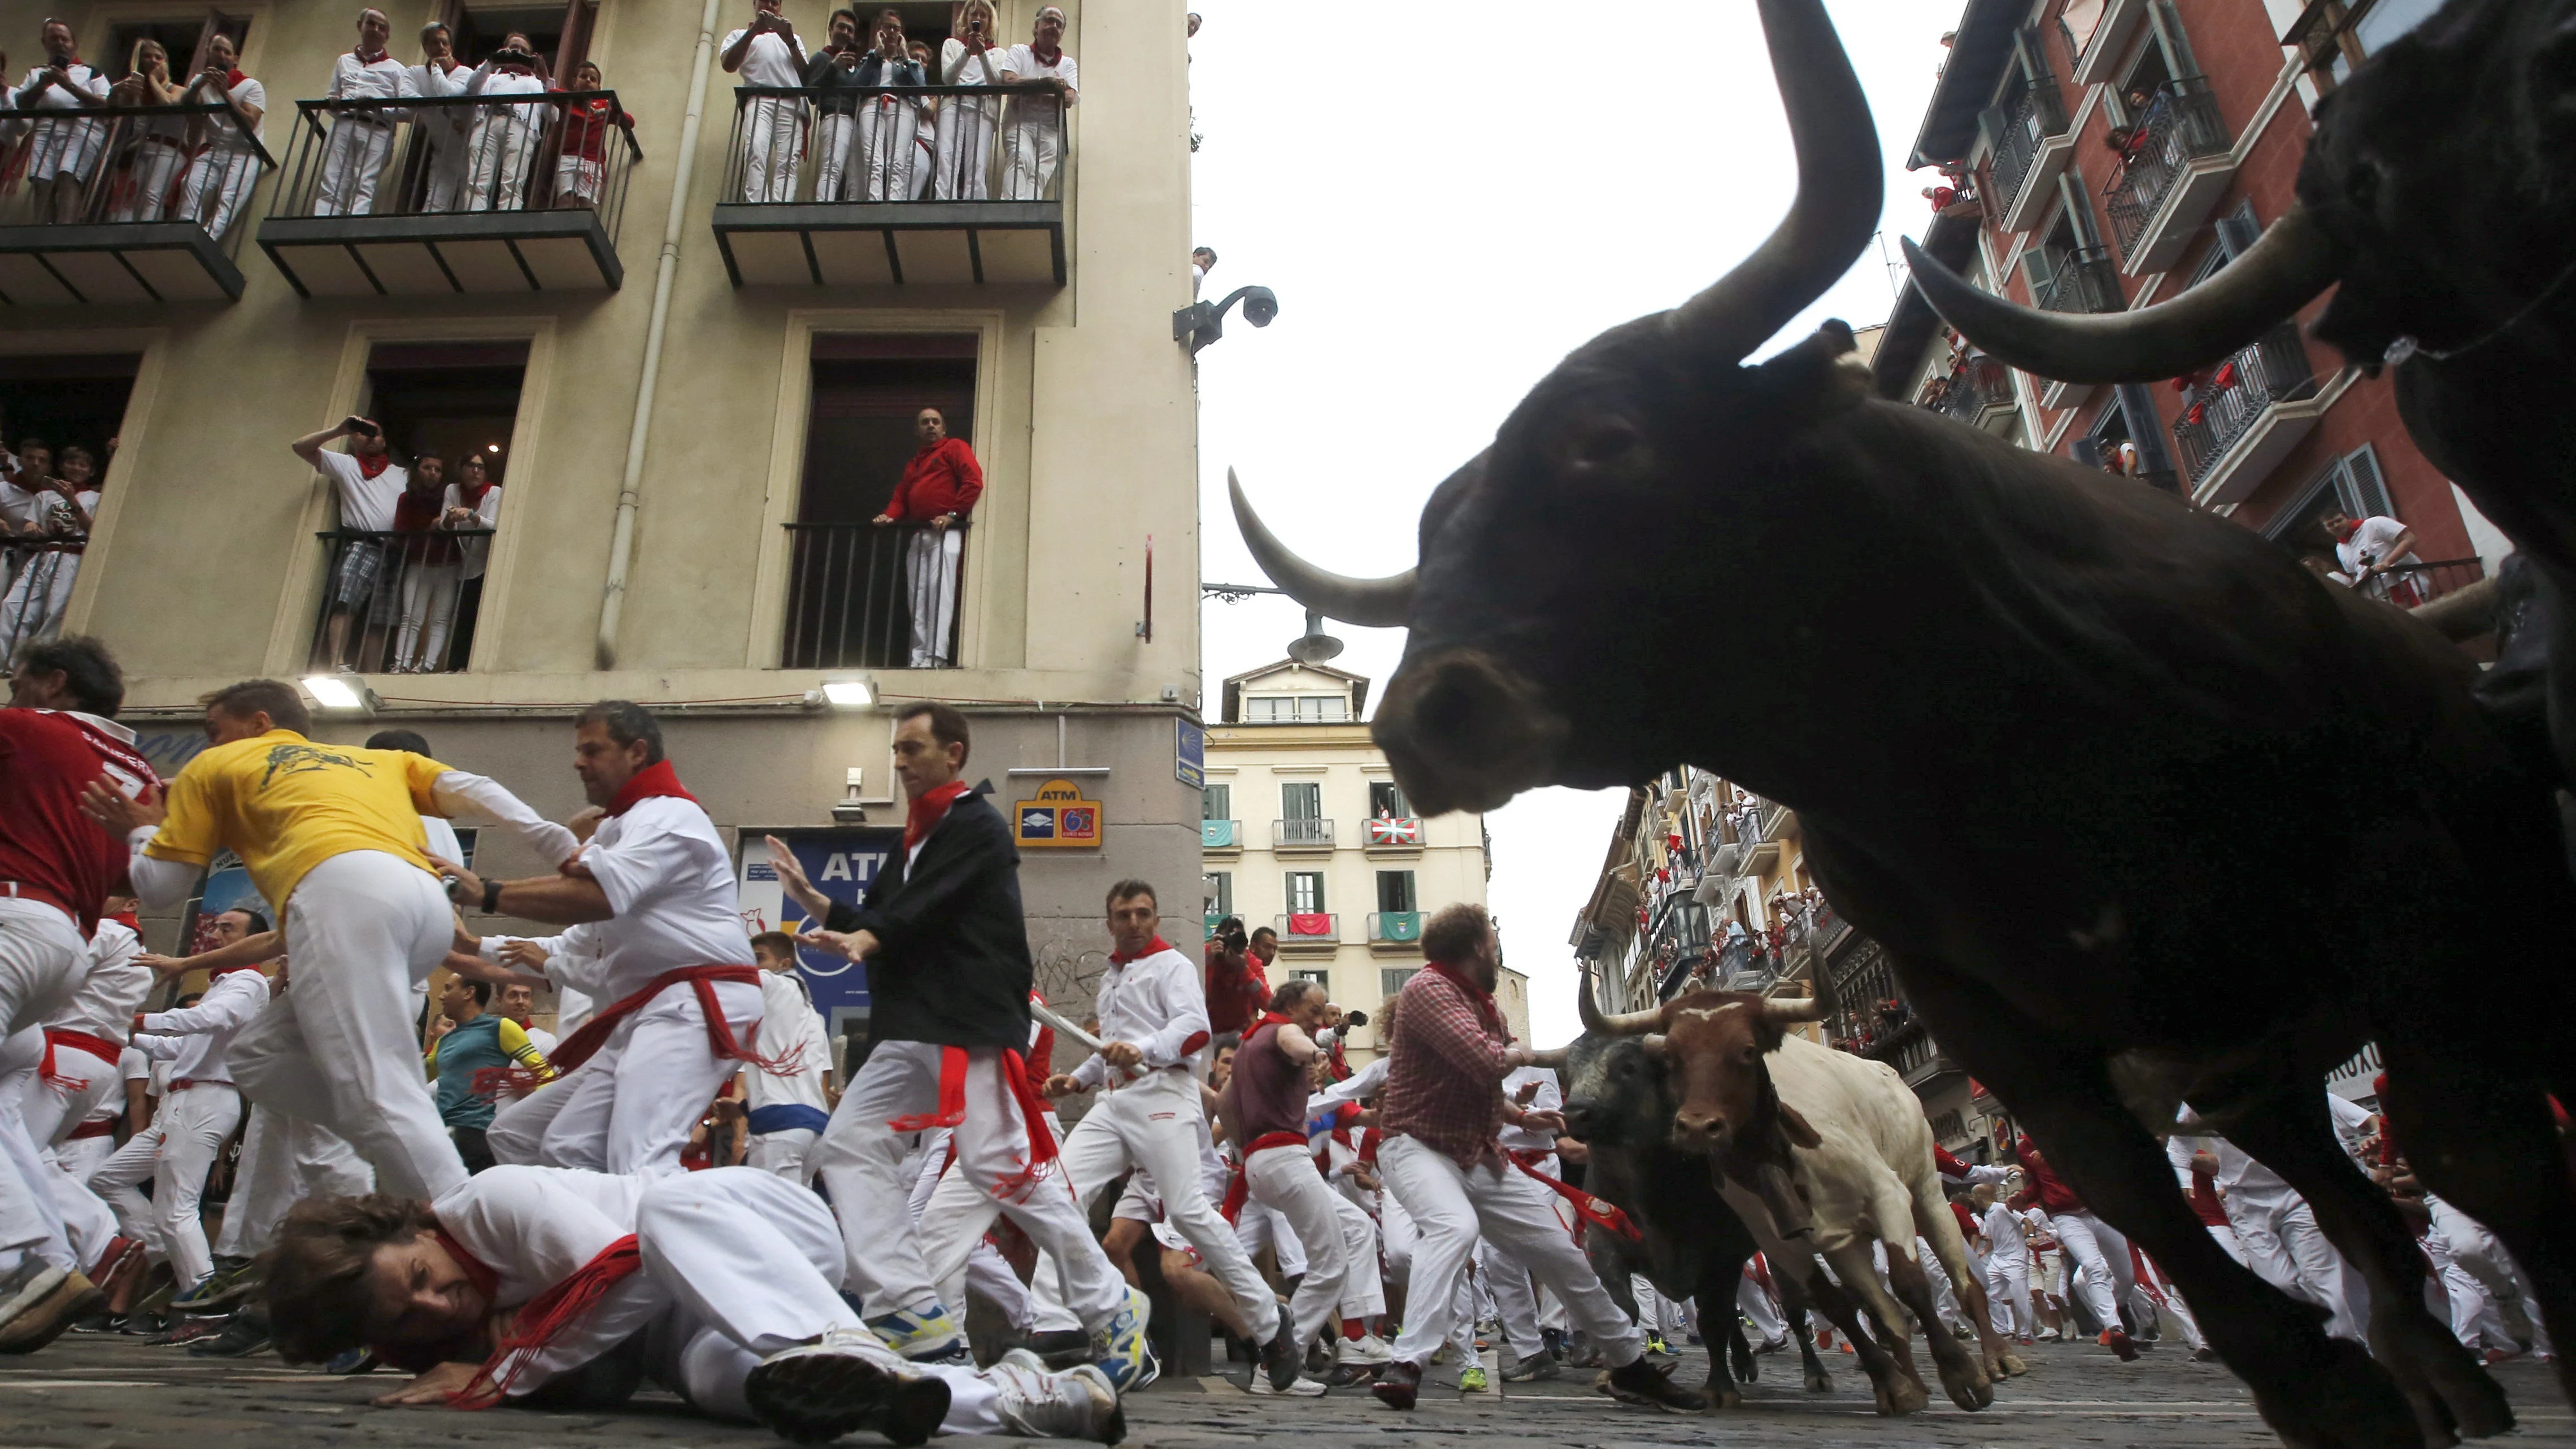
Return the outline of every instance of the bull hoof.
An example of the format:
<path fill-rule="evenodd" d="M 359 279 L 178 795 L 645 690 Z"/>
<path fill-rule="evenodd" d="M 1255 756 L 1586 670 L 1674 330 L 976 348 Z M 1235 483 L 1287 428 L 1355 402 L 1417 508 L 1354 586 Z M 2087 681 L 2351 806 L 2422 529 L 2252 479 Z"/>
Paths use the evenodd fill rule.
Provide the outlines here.
<path fill-rule="evenodd" d="M 2371 1332 L 2376 1348 L 2375 1361 L 2395 1378 L 2400 1392 L 2408 1400 L 2428 1449 L 2445 1449 L 2459 1438 L 2486 1438 L 2511 1430 L 2515 1420 L 2502 1389 L 2460 1342 L 2431 1317 L 2402 1310 L 2385 1316 L 2374 1313 Z"/>
<path fill-rule="evenodd" d="M 2454 1442 L 2447 1434 L 2429 1441 L 2403 1394 L 2361 1346 L 2344 1340 L 2328 1340 L 2324 1347 L 2331 1361 L 2323 1373 L 2313 1370 L 2290 1375 L 2274 1387 L 2255 1387 L 2257 1410 L 2290 1449 L 2439 1449 Z"/>
<path fill-rule="evenodd" d="M 1964 1411 L 1977 1412 L 1991 1405 L 1994 1395 L 1989 1377 L 1972 1362 L 1963 1360 L 1955 1365 L 1942 1365 L 1939 1375 L 1951 1400 Z"/>
<path fill-rule="evenodd" d="M 1706 1385 L 1704 1391 L 1708 1401 L 1707 1411 L 1713 1413 L 1740 1410 L 1743 1405 L 1742 1395 L 1732 1383 L 1713 1375 Z"/>
<path fill-rule="evenodd" d="M 2008 1349 L 1996 1354 L 1986 1365 L 1990 1379 L 2021 1376 L 2029 1371 L 2029 1366 L 2025 1360 Z"/>
<path fill-rule="evenodd" d="M 1929 1397 L 1923 1386 L 1904 1376 L 1891 1374 L 1889 1382 L 1873 1384 L 1877 1413 L 1887 1416 L 1907 1416 L 1928 1407 Z"/>
<path fill-rule="evenodd" d="M 1829 1393 L 1833 1391 L 1833 1381 L 1827 1373 L 1820 1370 L 1805 1375 L 1804 1386 L 1810 1393 Z"/>

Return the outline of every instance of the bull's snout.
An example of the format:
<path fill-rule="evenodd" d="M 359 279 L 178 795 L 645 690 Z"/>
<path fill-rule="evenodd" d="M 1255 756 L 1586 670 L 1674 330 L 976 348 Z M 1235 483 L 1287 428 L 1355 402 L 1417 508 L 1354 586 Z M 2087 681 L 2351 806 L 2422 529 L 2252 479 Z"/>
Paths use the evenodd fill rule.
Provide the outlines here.
<path fill-rule="evenodd" d="M 1409 797 L 1425 814 L 1496 809 L 1522 790 L 1551 782 L 1570 729 L 1566 719 L 1545 702 L 1536 683 L 1478 650 L 1461 648 L 1405 661 L 1391 682 L 1372 728 Z"/>
<path fill-rule="evenodd" d="M 1674 1134 L 1677 1145 L 1697 1150 L 1712 1150 L 1724 1146 L 1731 1132 L 1731 1128 L 1724 1115 L 1717 1111 L 1686 1107 L 1675 1112 Z"/>
<path fill-rule="evenodd" d="M 1587 1099 L 1576 1098 L 1567 1100 L 1561 1109 L 1569 1136 L 1582 1141 L 1590 1141 L 1598 1124 L 1598 1113 L 1594 1104 Z"/>

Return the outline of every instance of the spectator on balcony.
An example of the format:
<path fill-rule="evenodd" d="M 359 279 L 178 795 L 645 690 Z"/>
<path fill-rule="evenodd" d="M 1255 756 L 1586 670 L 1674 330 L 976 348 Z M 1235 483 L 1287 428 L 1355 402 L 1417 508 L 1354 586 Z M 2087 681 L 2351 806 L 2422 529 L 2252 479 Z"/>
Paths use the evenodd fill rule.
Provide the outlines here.
<path fill-rule="evenodd" d="M 914 145 L 906 189 L 902 199 L 917 200 L 928 195 L 936 168 L 936 130 L 942 99 L 935 95 L 923 95 L 914 102 L 917 112 L 913 133 Z M 911 39 L 907 44 L 907 55 L 926 80 L 932 75 L 934 62 L 927 43 Z"/>
<path fill-rule="evenodd" d="M 1052 185 L 1063 154 L 1066 109 L 1078 102 L 1078 72 L 1074 58 L 1060 49 L 1066 23 L 1064 11 L 1048 4 L 1038 10 L 1031 43 L 1012 46 L 1007 64 L 1019 82 L 1045 82 L 1051 93 L 1014 96 L 1011 119 L 1004 136 L 1004 198 L 1010 200 L 1041 200 Z"/>
<path fill-rule="evenodd" d="M 758 203 L 791 203 L 796 197 L 803 140 L 803 102 L 797 97 L 757 97 L 743 102 L 738 111 L 741 139 L 742 201 Z M 744 87 L 793 88 L 802 86 L 808 59 L 791 23 L 780 13 L 782 0 L 754 0 L 755 13 L 748 26 L 728 33 L 720 50 L 724 70 L 742 75 Z"/>
<path fill-rule="evenodd" d="M 423 213 L 444 214 L 455 211 L 464 192 L 470 154 L 469 137 L 475 108 L 463 106 L 436 106 L 413 110 L 414 129 L 429 149 L 422 204 Z M 472 72 L 455 57 L 452 33 L 446 23 L 433 21 L 420 31 L 423 62 L 408 69 L 416 94 L 424 99 L 442 100 L 464 96 Z"/>
<path fill-rule="evenodd" d="M 2391 517 L 2375 515 L 2358 521 L 2339 508 L 2329 508 L 2318 520 L 2332 540 L 2343 572 L 2352 578 L 2355 587 L 2410 608 L 2418 600 L 2415 582 L 2399 571 L 2422 562 L 2414 551 L 2417 539 L 2410 527 Z"/>
<path fill-rule="evenodd" d="M 233 38 L 218 31 L 206 44 L 206 66 L 191 82 L 183 100 L 192 104 L 222 103 L 229 115 L 193 117 L 189 123 L 189 160 L 179 185 L 176 215 L 197 221 L 212 238 L 222 239 L 257 183 L 262 170 L 259 143 L 266 99 L 263 84 L 239 71 Z"/>
<path fill-rule="evenodd" d="M 51 117 L 36 120 L 23 143 L 23 176 L 36 193 L 35 213 L 60 224 L 78 218 L 86 186 L 97 168 L 108 134 L 103 119 Z M 111 89 L 102 74 L 80 61 L 69 24 L 48 18 L 39 31 L 47 62 L 31 69 L 9 99 L 10 108 L 21 112 L 90 111 L 106 106 Z"/>
<path fill-rule="evenodd" d="M 826 92 L 816 100 L 819 111 L 816 200 L 909 200 L 922 98 L 897 96 L 890 88 L 925 86 L 927 74 L 911 60 L 899 12 L 887 6 L 874 19 L 870 47 L 862 52 L 856 45 L 857 18 L 853 12 L 836 12 L 833 45 L 817 56 L 806 76 L 806 85 Z"/>
<path fill-rule="evenodd" d="M 187 117 L 169 115 L 134 118 L 127 123 L 123 172 L 116 180 L 109 197 L 108 219 L 117 222 L 160 221 L 168 211 L 186 155 Z M 168 53 L 159 41 L 147 38 L 137 41 L 130 56 L 128 75 L 110 90 L 110 103 L 122 107 L 164 107 L 178 105 L 184 92 L 170 79 Z"/>
<path fill-rule="evenodd" d="M 465 209 L 470 212 L 523 210 L 528 169 L 543 131 L 538 107 L 525 101 L 477 107 L 469 138 Z M 513 31 L 505 36 L 503 47 L 482 63 L 465 82 L 465 95 L 493 97 L 536 96 L 549 89 L 544 65 L 527 36 Z"/>
<path fill-rule="evenodd" d="M 992 146 L 1001 107 L 999 98 L 944 97 L 938 113 L 935 144 L 936 170 L 932 190 L 933 199 L 987 199 Z M 998 34 L 997 14 L 989 0 L 966 0 L 959 18 L 959 34 L 942 43 L 940 83 L 952 87 L 1002 85 L 1015 77 L 1008 48 L 995 48 L 992 43 Z"/>
<path fill-rule="evenodd" d="M 96 460 L 87 449 L 74 445 L 62 449 L 59 477 L 34 476 L 35 517 L 23 532 L 26 539 L 40 544 L 0 599 L 0 663 L 13 659 L 23 646 L 52 640 L 59 632 L 77 574 L 83 546 L 93 524 L 100 493 L 92 481 Z M 21 444 L 25 454 L 38 454 L 43 445 L 32 442 Z"/>
<path fill-rule="evenodd" d="M 314 214 L 322 217 L 372 214 L 378 184 L 389 157 L 401 111 L 380 103 L 417 96 L 409 70 L 391 58 L 387 48 L 391 25 L 382 11 L 367 7 L 358 17 L 356 48 L 337 57 L 325 108 L 333 112 L 332 126 L 322 146 Z"/>
<path fill-rule="evenodd" d="M 297 456 L 332 480 L 339 507 L 339 557 L 333 572 L 325 639 L 333 669 L 348 668 L 348 636 L 353 615 L 374 605 L 385 560 L 385 537 L 394 529 L 397 505 L 411 482 L 409 470 L 393 463 L 380 425 L 352 415 L 336 426 L 300 437 L 289 446 Z M 325 451 L 323 444 L 342 438 L 349 440 L 346 452 Z"/>
<path fill-rule="evenodd" d="M 456 606 L 462 562 L 461 542 L 448 534 L 458 515 L 472 516 L 462 508 L 458 489 L 444 480 L 445 460 L 437 452 L 425 449 L 411 463 L 408 482 L 395 501 L 393 527 L 399 613 L 390 673 L 440 672 Z M 425 624 L 427 645 L 421 648 Z"/>
<path fill-rule="evenodd" d="M 930 668 L 951 665 L 950 647 L 963 538 L 951 525 L 965 523 L 984 486 L 984 477 L 968 443 L 946 435 L 943 415 L 935 408 L 923 408 L 916 417 L 916 432 L 922 444 L 898 482 L 885 509 L 871 521 L 880 526 L 919 520 L 929 525 L 906 540 L 906 564 L 911 627 L 910 668 Z"/>
<path fill-rule="evenodd" d="M 844 179 L 850 163 L 857 129 L 857 114 L 865 99 L 856 75 L 859 66 L 875 54 L 858 46 L 859 21 L 853 9 L 835 9 L 828 19 L 828 43 L 813 56 L 802 82 L 807 88 L 822 92 L 814 100 L 816 115 L 812 146 L 818 169 L 813 198 L 817 201 L 848 200 Z"/>
<path fill-rule="evenodd" d="M 560 207 L 597 207 L 603 193 L 611 131 L 632 132 L 633 118 L 604 96 L 586 101 L 567 102 L 561 153 L 557 163 L 555 204 Z M 592 93 L 606 90 L 603 75 L 597 64 L 585 60 L 574 68 L 572 93 Z"/>
<path fill-rule="evenodd" d="M 1193 296 L 1194 301 L 1198 299 L 1206 277 L 1212 271 L 1218 260 L 1217 254 L 1211 247 L 1199 246 L 1191 252 Z"/>
<path fill-rule="evenodd" d="M 459 540 L 462 563 L 461 581 L 469 583 L 483 576 L 487 565 L 491 532 L 497 529 L 497 521 L 502 502 L 502 485 L 490 479 L 485 454 L 469 451 L 460 461 L 456 488 L 457 505 L 449 510 L 442 526 L 484 536 L 470 536 Z"/>

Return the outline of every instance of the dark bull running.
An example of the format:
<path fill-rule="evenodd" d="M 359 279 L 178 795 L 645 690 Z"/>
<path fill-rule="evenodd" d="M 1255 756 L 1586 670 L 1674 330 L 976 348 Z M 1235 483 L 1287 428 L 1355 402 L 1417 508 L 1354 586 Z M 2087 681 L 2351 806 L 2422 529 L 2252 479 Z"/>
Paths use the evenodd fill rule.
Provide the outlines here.
<path fill-rule="evenodd" d="M 2576 1199 L 2560 1161 L 2544 1094 L 2576 1101 L 2576 1008 L 2565 931 L 2576 910 L 2547 796 L 2468 695 L 2473 669 L 2438 633 L 2392 608 L 2325 585 L 2249 531 L 1870 393 L 1837 323 L 1755 366 L 1743 361 L 1849 268 L 1878 225 L 1880 152 L 1859 85 L 1817 0 L 1761 0 L 1760 9 L 1801 165 L 1791 213 L 1755 253 L 1682 307 L 1615 327 L 1576 351 L 1511 412 L 1492 446 L 1440 485 L 1422 515 L 1418 572 L 1380 581 L 1330 575 L 1288 553 L 1235 495 L 1244 534 L 1268 573 L 1302 603 L 1349 622 L 1411 631 L 1374 729 L 1405 789 L 1426 812 L 1497 806 L 1528 787 L 1622 785 L 1688 760 L 1797 809 L 1810 864 L 1843 915 L 1885 945 L 1906 992 L 1943 1046 L 2005 1101 L 2087 1203 L 2164 1265 L 2276 1431 L 2302 1446 L 2438 1445 L 2511 1427 L 2504 1394 L 2422 1305 L 2423 1264 L 2409 1230 L 2333 1141 L 2320 1084 L 2333 1065 L 2375 1040 L 2388 1063 L 2387 1116 L 2428 1186 L 2492 1228 L 2526 1268 L 2553 1335 L 2576 1335 Z M 2297 1188 L 2370 1285 L 2372 1355 L 2324 1336 L 2316 1309 L 2292 1301 L 2219 1251 L 2182 1198 L 2157 1141 L 2184 1098 Z M 1759 628 L 1721 605 L 1751 589 L 1772 602 Z M 2516 1030 L 2494 1031 L 2496 1001 L 2517 1002 Z M 2533 425 L 2576 428 L 2553 403 Z M 1670 667 L 1722 657 L 1724 673 Z"/>

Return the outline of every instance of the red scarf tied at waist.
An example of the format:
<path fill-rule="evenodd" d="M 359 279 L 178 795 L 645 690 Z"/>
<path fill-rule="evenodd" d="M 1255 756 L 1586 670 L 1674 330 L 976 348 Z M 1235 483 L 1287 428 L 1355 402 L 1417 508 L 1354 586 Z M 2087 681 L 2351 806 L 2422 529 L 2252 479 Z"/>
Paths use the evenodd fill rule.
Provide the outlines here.
<path fill-rule="evenodd" d="M 1248 1199 L 1248 1181 L 1245 1170 L 1250 1157 L 1266 1150 L 1282 1147 L 1295 1147 L 1302 1151 L 1308 1148 L 1308 1137 L 1301 1131 L 1279 1131 L 1259 1135 L 1247 1145 L 1240 1161 L 1233 1166 L 1226 1191 L 1220 1206 L 1220 1213 L 1229 1224 L 1235 1223 L 1242 1208 Z"/>
<path fill-rule="evenodd" d="M 758 967 L 743 965 L 708 965 L 675 969 L 656 976 L 644 988 L 597 1011 L 589 1021 L 562 1042 L 548 1060 L 559 1076 L 569 1073 L 598 1051 L 622 1019 L 641 1009 L 670 987 L 686 984 L 694 991 L 705 1018 L 710 1049 L 718 1059 L 740 1060 L 777 1077 L 793 1077 L 801 1054 L 801 1044 L 782 1058 L 760 1058 L 747 1043 L 738 1042 L 719 1005 L 714 988 L 717 982 L 738 982 L 758 986 L 762 975 Z"/>
<path fill-rule="evenodd" d="M 1522 1173 L 1566 1200 L 1578 1217 L 1578 1225 L 1569 1232 L 1580 1242 L 1580 1223 L 1593 1223 L 1632 1243 L 1642 1242 L 1642 1234 L 1620 1208 L 1537 1170 L 1534 1164 L 1549 1154 L 1536 1151 L 1507 1150 L 1504 1155 Z"/>
<path fill-rule="evenodd" d="M 607 818 L 619 817 L 647 798 L 676 797 L 696 803 L 696 798 L 679 783 L 674 766 L 666 759 L 648 766 L 631 777 L 605 809 Z"/>
<path fill-rule="evenodd" d="M 64 1028 L 44 1028 L 45 1047 L 40 1069 L 40 1080 L 50 1088 L 67 1094 L 88 1085 L 89 1077 L 70 1077 L 58 1069 L 56 1063 L 56 1048 L 66 1046 L 90 1054 L 113 1067 L 120 1061 L 122 1047 L 118 1044 L 93 1035 Z"/>
<path fill-rule="evenodd" d="M 1019 1051 L 1003 1047 L 1001 1056 L 1004 1080 L 1020 1110 L 1028 1139 L 1028 1152 L 1019 1171 L 995 1183 L 992 1190 L 997 1199 L 1021 1202 L 1058 1154 L 1057 1145 L 1043 1118 L 1050 1109 L 1029 1082 L 1029 1067 Z M 936 1110 L 930 1114 L 912 1114 L 888 1120 L 888 1130 L 899 1134 L 960 1126 L 966 1118 L 965 1079 L 969 1058 L 965 1047 L 943 1045 Z"/>
<path fill-rule="evenodd" d="M 972 788 L 960 779 L 922 793 L 908 802 L 904 841 L 907 853 L 919 845 L 936 826 L 956 800 L 970 793 Z"/>
<path fill-rule="evenodd" d="M 516 1324 L 465 1388 L 449 1396 L 450 1406 L 468 1409 L 487 1408 L 503 1401 L 531 1354 L 544 1348 L 586 1314 L 618 1284 L 641 1268 L 636 1236 L 629 1234 L 612 1242 L 588 1263 L 534 1298 L 521 1309 Z M 478 1264 L 442 1233 L 437 1236 L 473 1277 Z"/>

